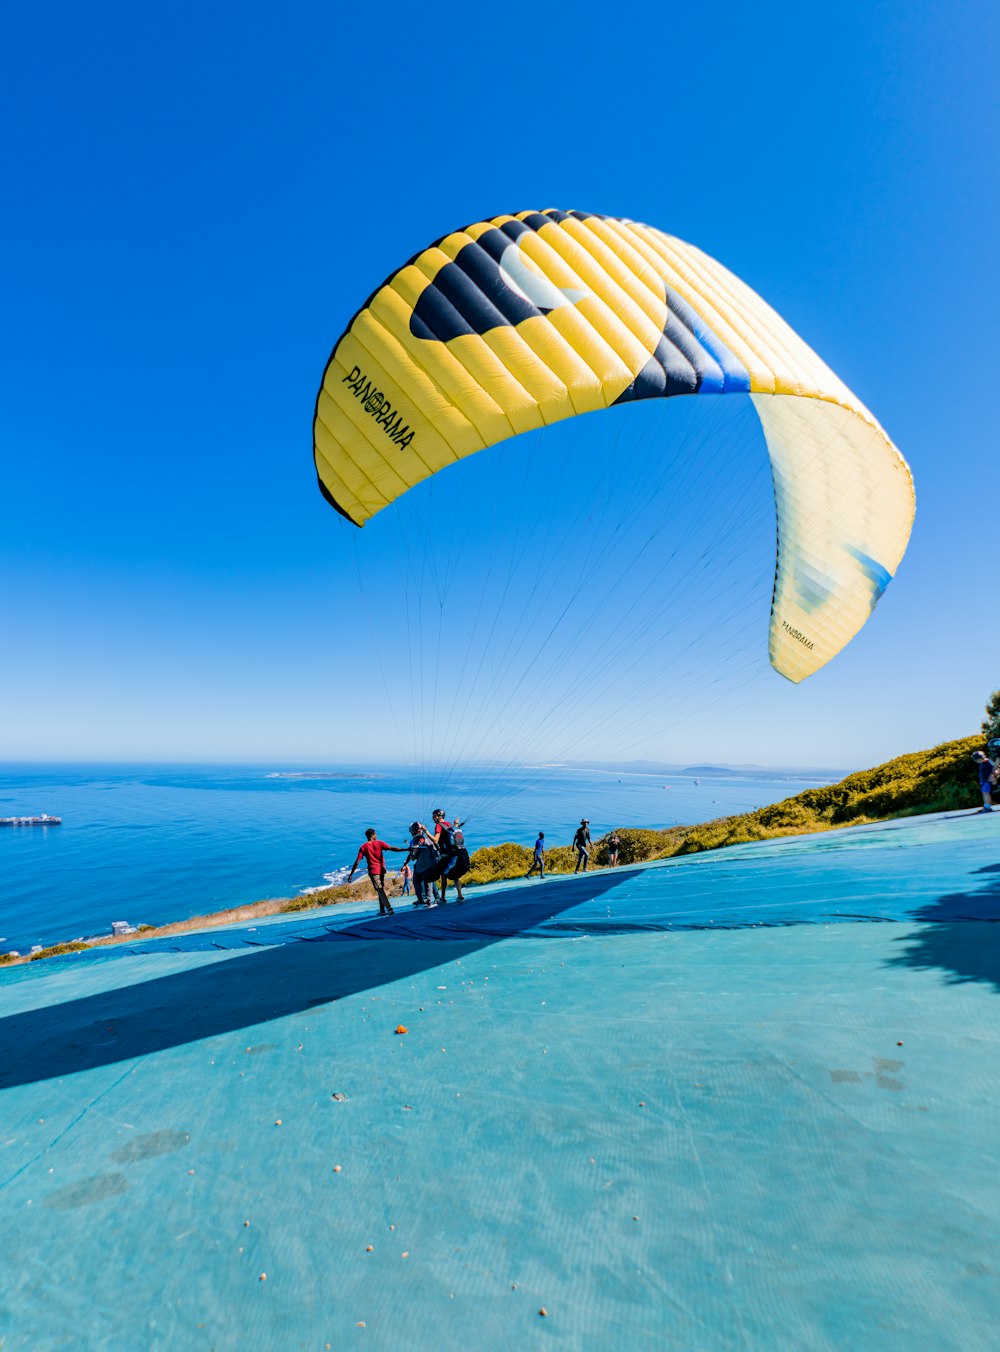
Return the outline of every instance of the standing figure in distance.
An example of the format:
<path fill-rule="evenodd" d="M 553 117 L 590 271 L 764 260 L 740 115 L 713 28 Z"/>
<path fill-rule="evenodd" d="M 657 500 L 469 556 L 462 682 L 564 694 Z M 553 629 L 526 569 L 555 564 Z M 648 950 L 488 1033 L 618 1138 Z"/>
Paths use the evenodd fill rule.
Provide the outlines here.
<path fill-rule="evenodd" d="M 979 785 L 983 798 L 983 805 L 979 812 L 993 812 L 992 793 L 998 789 L 998 777 L 998 767 L 986 755 L 982 750 L 972 752 L 972 759 L 977 764 L 979 775 Z"/>
<path fill-rule="evenodd" d="M 618 859 L 620 843 L 620 839 L 617 831 L 613 831 L 608 839 L 608 862 L 610 867 L 614 867 L 618 865 Z"/>
<path fill-rule="evenodd" d="M 588 819 L 582 819 L 581 823 L 574 836 L 573 845 L 577 852 L 577 864 L 574 872 L 578 873 L 582 868 L 585 872 L 588 866 L 591 838 Z"/>
<path fill-rule="evenodd" d="M 530 878 L 536 869 L 540 872 L 540 879 L 544 880 L 544 833 L 539 831 L 534 847 L 533 861 L 525 877 Z"/>

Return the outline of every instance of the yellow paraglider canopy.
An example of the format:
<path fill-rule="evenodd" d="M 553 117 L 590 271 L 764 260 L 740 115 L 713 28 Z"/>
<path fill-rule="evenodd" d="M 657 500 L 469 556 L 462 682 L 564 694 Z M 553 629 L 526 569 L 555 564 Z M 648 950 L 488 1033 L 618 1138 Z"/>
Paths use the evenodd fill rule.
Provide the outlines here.
<path fill-rule="evenodd" d="M 322 490 L 338 511 L 359 526 L 413 486 L 446 466 L 507 438 L 572 416 L 636 400 L 685 394 L 749 393 L 767 438 L 777 506 L 778 549 L 769 638 L 769 657 L 776 670 L 796 683 L 822 667 L 860 630 L 895 572 L 907 545 L 914 514 L 913 478 L 903 457 L 869 411 L 795 332 L 753 290 L 700 250 L 649 226 L 589 213 L 550 210 L 498 217 L 455 231 L 419 254 L 374 293 L 335 345 L 318 395 L 314 425 L 315 460 Z"/>

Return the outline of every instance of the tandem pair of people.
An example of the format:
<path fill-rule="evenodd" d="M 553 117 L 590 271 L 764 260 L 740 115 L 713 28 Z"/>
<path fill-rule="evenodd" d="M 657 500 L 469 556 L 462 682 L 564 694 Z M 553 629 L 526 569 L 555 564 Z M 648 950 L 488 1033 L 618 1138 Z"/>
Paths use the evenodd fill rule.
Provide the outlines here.
<path fill-rule="evenodd" d="M 415 907 L 447 904 L 447 883 L 454 882 L 457 902 L 461 903 L 465 901 L 461 880 L 470 871 L 471 863 L 460 819 L 449 823 L 443 809 L 435 809 L 432 815 L 433 827 L 432 833 L 419 821 L 411 822 L 409 852 L 406 863 L 412 863 L 412 879 L 415 898 L 413 903 Z M 440 900 L 432 899 L 437 897 L 436 883 L 440 883 Z"/>
<path fill-rule="evenodd" d="M 386 852 L 401 852 L 407 854 L 403 867 L 404 895 L 408 894 L 411 875 L 415 895 L 414 906 L 428 906 L 437 904 L 438 891 L 436 885 L 440 881 L 440 904 L 447 902 L 447 882 L 454 881 L 458 902 L 465 902 L 460 879 L 470 870 L 470 859 L 460 821 L 448 822 L 443 809 L 435 809 L 432 815 L 434 826 L 432 832 L 417 820 L 410 824 L 410 838 L 407 846 L 395 847 L 380 839 L 374 827 L 366 830 L 366 841 L 360 848 L 348 875 L 347 882 L 351 882 L 361 861 L 365 860 L 368 876 L 379 902 L 379 915 L 390 915 L 395 913 L 386 893 Z"/>

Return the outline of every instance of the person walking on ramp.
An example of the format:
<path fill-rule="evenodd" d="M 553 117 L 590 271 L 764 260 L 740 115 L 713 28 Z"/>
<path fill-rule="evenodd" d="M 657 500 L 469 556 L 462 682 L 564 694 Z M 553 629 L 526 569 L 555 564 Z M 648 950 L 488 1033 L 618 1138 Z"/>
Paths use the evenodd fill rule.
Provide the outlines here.
<path fill-rule="evenodd" d="M 368 875 L 379 902 L 379 915 L 395 914 L 385 891 L 386 866 L 384 856 L 384 851 L 405 852 L 406 847 L 394 847 L 377 838 L 377 831 L 373 828 L 368 828 L 365 833 L 366 841 L 360 847 L 356 858 L 346 881 L 350 883 L 362 858 L 366 859 Z"/>
<path fill-rule="evenodd" d="M 534 847 L 533 863 L 524 877 L 530 878 L 536 869 L 540 872 L 540 879 L 544 880 L 545 875 L 544 868 L 544 833 L 540 831 L 536 840 Z"/>
<path fill-rule="evenodd" d="M 574 872 L 587 871 L 591 842 L 588 819 L 582 819 L 581 823 L 574 836 L 573 845 L 577 852 L 577 863 Z"/>

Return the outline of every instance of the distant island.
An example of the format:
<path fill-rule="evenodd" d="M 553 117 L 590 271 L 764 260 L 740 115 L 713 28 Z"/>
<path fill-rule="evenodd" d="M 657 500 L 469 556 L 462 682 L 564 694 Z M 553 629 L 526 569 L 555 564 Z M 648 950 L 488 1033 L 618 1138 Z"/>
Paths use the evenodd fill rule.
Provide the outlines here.
<path fill-rule="evenodd" d="M 301 771 L 297 772 L 270 772 L 264 776 L 269 779 L 298 780 L 373 780 L 384 778 L 383 775 L 359 772 L 331 771 Z"/>
<path fill-rule="evenodd" d="M 822 768 L 771 766 L 748 764 L 726 766 L 706 764 L 689 765 L 640 759 L 626 762 L 577 761 L 563 763 L 565 768 L 643 775 L 659 775 L 782 779 L 834 780 L 845 776 L 844 767 Z"/>

